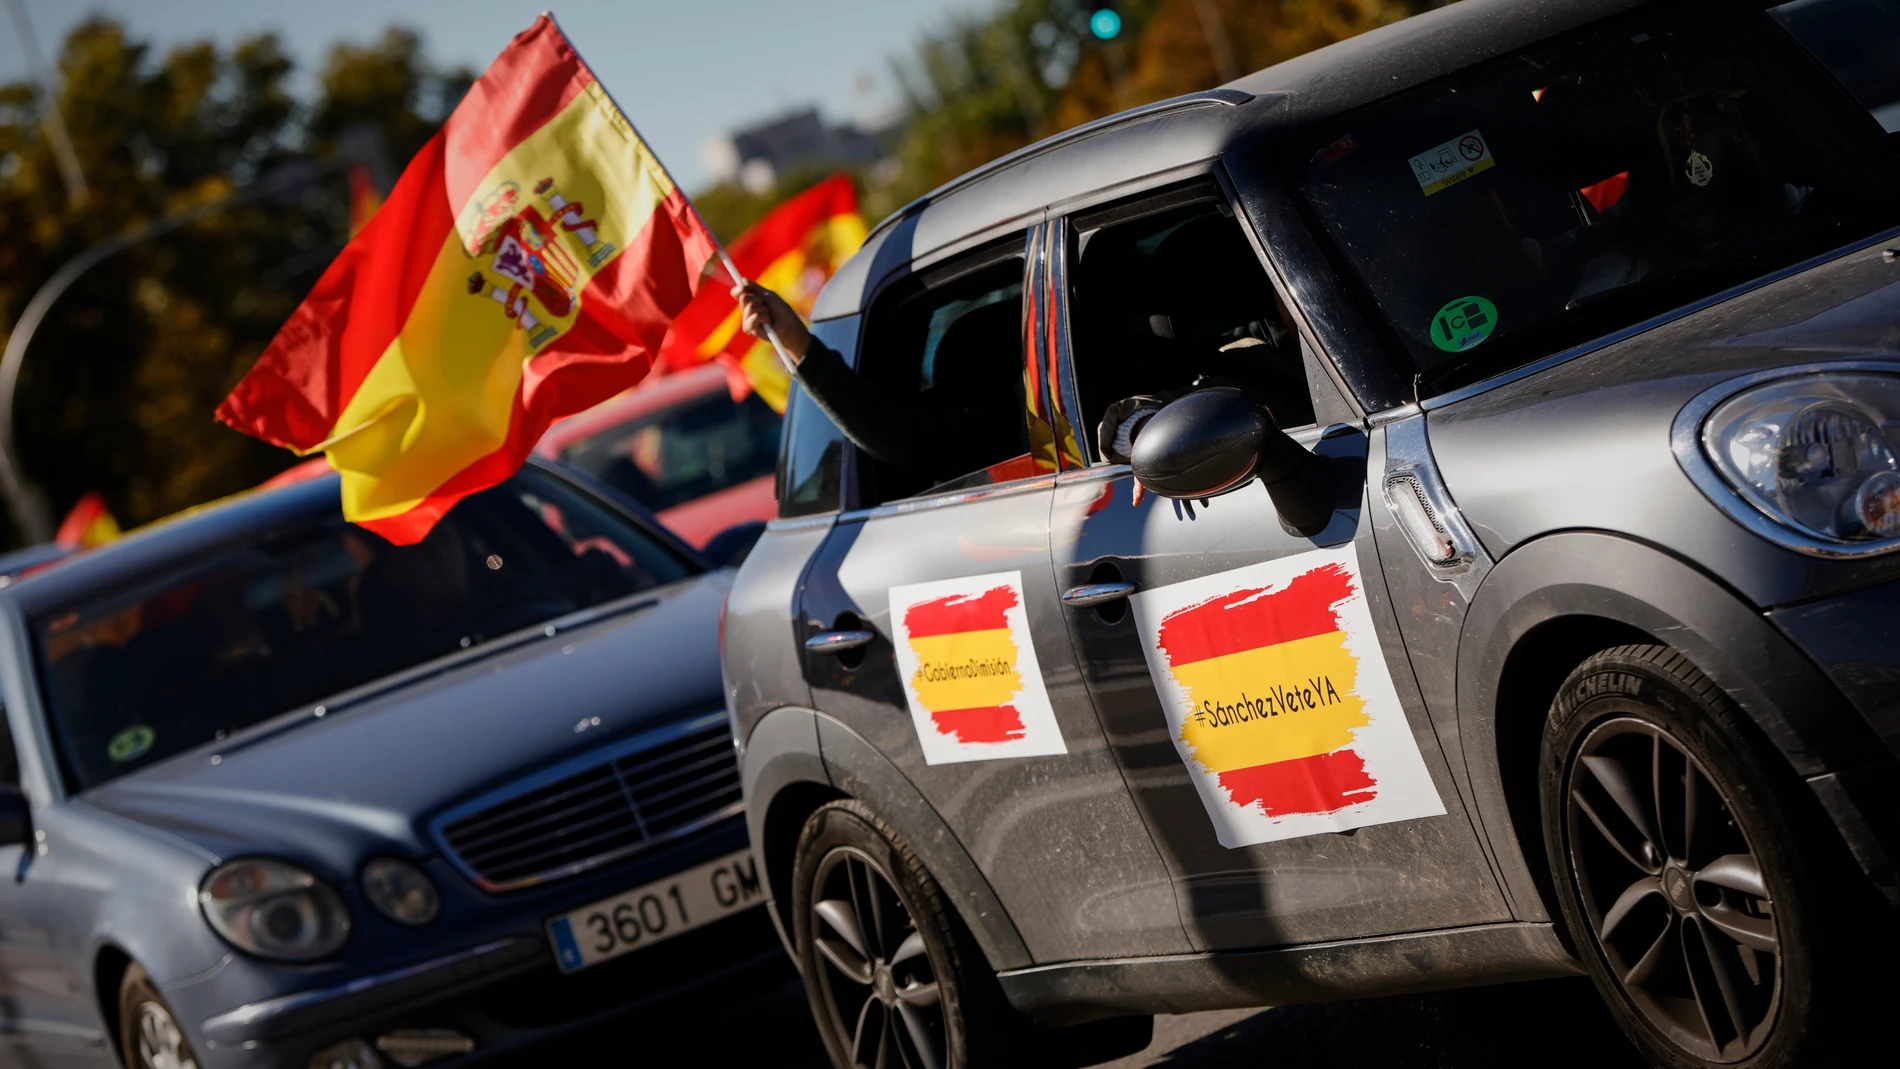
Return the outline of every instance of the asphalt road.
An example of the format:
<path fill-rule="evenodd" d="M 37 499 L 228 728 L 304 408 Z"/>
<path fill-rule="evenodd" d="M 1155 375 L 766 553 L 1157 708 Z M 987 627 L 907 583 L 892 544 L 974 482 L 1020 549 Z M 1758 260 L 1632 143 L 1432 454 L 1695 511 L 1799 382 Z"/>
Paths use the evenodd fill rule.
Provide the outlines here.
<path fill-rule="evenodd" d="M 1143 1053 L 1108 1064 L 1107 1069 L 1235 1069 L 1277 1065 L 1307 1069 L 1518 1069 L 1532 1063 L 1540 1069 L 1643 1069 L 1643 1062 L 1610 1020 L 1587 981 L 1570 979 L 1423 995 L 1257 1010 L 1227 1011 L 1157 1018 L 1155 1039 Z M 716 1012 L 683 1014 L 670 1019 L 671 1029 L 690 1037 L 678 1062 L 656 1057 L 650 1039 L 628 1043 L 627 1065 L 683 1064 L 784 1069 L 829 1069 L 810 1021 L 802 989 L 793 981 L 750 1003 L 724 1004 Z M 586 1065 L 613 1065 L 594 1057 Z"/>

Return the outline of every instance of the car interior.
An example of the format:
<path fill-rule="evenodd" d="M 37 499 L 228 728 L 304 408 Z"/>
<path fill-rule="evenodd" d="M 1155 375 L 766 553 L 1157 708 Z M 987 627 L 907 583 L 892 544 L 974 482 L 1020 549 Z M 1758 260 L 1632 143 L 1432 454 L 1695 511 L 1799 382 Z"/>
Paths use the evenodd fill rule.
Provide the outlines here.
<path fill-rule="evenodd" d="M 1267 274 L 1226 201 L 1210 182 L 1077 216 L 1071 288 L 1074 362 L 1086 437 L 1094 444 L 1093 432 L 1111 403 L 1141 394 L 1167 401 L 1200 387 L 1236 387 L 1265 407 L 1284 430 L 1313 424 L 1314 412 L 1297 335 L 1289 327 Z"/>
<path fill-rule="evenodd" d="M 967 480 L 991 481 L 989 469 L 1027 455 L 1030 447 L 1025 413 L 1022 238 L 1014 238 L 956 264 L 914 277 L 878 298 L 871 311 L 860 374 L 879 410 L 867 414 L 871 434 L 901 450 L 903 455 L 880 458 L 860 450 L 866 505 L 962 486 Z"/>

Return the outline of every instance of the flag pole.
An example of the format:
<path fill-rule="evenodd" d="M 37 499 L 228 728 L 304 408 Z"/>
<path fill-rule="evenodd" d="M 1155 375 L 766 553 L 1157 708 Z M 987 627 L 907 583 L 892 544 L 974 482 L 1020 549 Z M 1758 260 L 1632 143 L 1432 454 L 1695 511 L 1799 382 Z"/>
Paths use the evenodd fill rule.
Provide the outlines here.
<path fill-rule="evenodd" d="M 748 281 L 738 269 L 723 243 L 707 224 L 690 198 L 674 179 L 663 160 L 639 132 L 627 111 L 618 104 L 611 91 L 592 68 L 571 38 L 566 33 L 551 10 L 544 10 L 542 14 L 562 37 L 581 65 L 595 80 L 615 110 L 647 149 L 647 154 L 659 167 L 672 188 L 677 191 L 705 232 L 712 240 L 719 260 L 727 273 L 735 283 L 742 285 Z M 789 374 L 797 376 L 797 365 L 768 321 L 765 325 L 766 338 Z"/>

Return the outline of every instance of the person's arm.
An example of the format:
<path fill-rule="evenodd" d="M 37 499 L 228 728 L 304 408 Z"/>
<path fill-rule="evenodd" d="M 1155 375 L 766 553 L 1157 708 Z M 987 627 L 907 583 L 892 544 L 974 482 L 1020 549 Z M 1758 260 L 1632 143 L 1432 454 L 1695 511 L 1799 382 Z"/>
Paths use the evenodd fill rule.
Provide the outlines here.
<path fill-rule="evenodd" d="M 862 379 L 846 365 L 841 355 L 812 336 L 796 312 L 777 294 L 753 281 L 733 290 L 743 310 L 742 327 L 748 334 L 764 339 L 768 323 L 795 366 L 795 375 L 809 395 L 851 441 L 870 456 L 885 463 L 908 466 L 918 463 L 916 445 L 920 429 L 916 425 L 916 406 Z"/>

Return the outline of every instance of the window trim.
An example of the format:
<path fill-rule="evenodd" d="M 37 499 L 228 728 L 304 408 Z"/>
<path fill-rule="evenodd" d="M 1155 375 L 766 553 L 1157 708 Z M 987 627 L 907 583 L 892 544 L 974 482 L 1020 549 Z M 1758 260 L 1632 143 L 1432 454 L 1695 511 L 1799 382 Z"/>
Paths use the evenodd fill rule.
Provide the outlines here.
<path fill-rule="evenodd" d="M 859 318 L 857 336 L 860 351 L 876 324 L 879 305 L 900 284 L 915 282 L 926 292 L 1016 259 L 1022 264 L 1023 314 L 1035 316 L 1036 298 L 1033 287 L 1039 238 L 1043 235 L 1045 224 L 1039 220 L 1020 230 L 1007 229 L 1000 236 L 984 236 L 953 254 L 939 258 L 921 267 L 916 260 L 879 281 Z M 1032 487 L 1039 482 L 1053 486 L 1055 471 L 979 487 L 961 487 L 941 490 L 929 489 L 916 495 L 865 505 L 864 469 L 858 446 L 847 437 L 841 480 L 846 507 L 833 517 L 840 522 L 944 506 L 994 495 L 1001 491 Z M 1021 357 L 1025 370 L 1034 353 L 1026 347 Z M 849 362 L 854 373 L 862 373 L 861 361 L 854 359 Z M 1012 229 L 1016 220 L 1004 227 Z"/>

